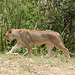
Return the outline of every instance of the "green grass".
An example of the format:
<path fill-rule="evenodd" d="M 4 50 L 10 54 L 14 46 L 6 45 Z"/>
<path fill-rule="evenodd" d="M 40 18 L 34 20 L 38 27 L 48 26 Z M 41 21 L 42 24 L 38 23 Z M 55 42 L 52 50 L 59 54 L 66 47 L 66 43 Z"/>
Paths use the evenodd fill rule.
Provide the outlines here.
<path fill-rule="evenodd" d="M 64 72 L 64 68 L 66 71 L 68 67 L 74 67 L 75 65 L 75 57 L 71 57 L 70 61 L 66 62 L 67 58 L 65 57 L 67 56 L 61 55 L 56 56 L 58 57 L 54 56 L 54 54 L 50 57 L 49 58 L 45 58 L 45 56 L 34 56 L 33 54 L 30 56 L 16 55 L 8 55 L 1 53 L 0 54 L 0 66 L 4 66 L 2 67 L 0 67 L 1 71 L 0 70 L 0 74 L 4 75 L 8 75 L 8 72 L 10 75 L 16 71 L 17 71 L 17 75 L 18 75 L 18 73 L 21 75 L 26 75 L 24 74 L 29 75 L 38 75 L 38 73 L 42 72 L 43 73 L 39 75 L 49 75 L 47 74 L 50 73 L 51 70 L 53 74 L 53 68 L 55 71 L 54 67 L 55 68 L 61 69 L 61 67 Z M 11 70 L 12 72 L 11 74 L 10 72 Z M 71 70 L 72 71 L 70 68 L 69 71 Z M 56 70 L 55 72 L 57 72 Z"/>
<path fill-rule="evenodd" d="M 68 67 L 68 66 L 72 66 L 75 65 L 75 57 L 71 57 L 70 61 L 67 62 L 66 60 L 67 60 L 66 56 L 63 55 L 59 55 L 58 57 L 56 57 L 52 55 L 51 57 L 48 58 L 45 58 L 45 56 L 34 56 L 34 55 L 31 55 L 31 56 L 23 56 L 23 55 L 6 55 L 6 54 L 2 54 L 2 53 L 0 53 L 0 59 L 1 59 L 1 61 L 12 60 L 12 61 L 16 61 L 16 59 L 20 59 L 20 60 L 17 60 L 19 63 L 23 63 L 24 64 L 24 63 L 34 64 L 34 65 L 45 65 L 47 64 L 51 66 L 57 66 L 57 67 L 61 67 L 62 66 L 62 67 Z M 27 61 L 23 61 L 27 59 L 29 60 L 30 59 L 30 61 L 28 62 Z M 31 59 L 33 59 L 31 60 Z M 32 61 L 32 60 L 34 60 Z M 33 61 L 35 61 L 33 62 Z M 23 62 L 25 62 L 23 63 Z"/>

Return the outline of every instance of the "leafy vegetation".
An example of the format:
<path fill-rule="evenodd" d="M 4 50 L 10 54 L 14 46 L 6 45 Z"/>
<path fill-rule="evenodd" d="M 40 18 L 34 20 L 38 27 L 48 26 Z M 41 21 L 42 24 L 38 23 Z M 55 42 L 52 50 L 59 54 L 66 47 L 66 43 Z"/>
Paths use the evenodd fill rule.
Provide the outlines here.
<path fill-rule="evenodd" d="M 17 28 L 21 29 L 23 28 L 35 30 L 52 30 L 56 31 L 60 33 L 64 41 L 65 45 L 70 51 L 71 52 L 75 52 L 75 16 L 74 18 L 75 14 L 75 5 L 74 0 L 0 0 L 0 6 L 1 4 L 0 9 L 1 7 L 0 14 L 0 21 L 1 19 L 0 24 L 0 49 L 1 51 L 6 50 L 10 50 L 11 48 L 15 43 L 12 41 L 11 45 L 7 44 L 4 39 L 6 31 L 10 28 L 14 28 L 17 29 Z M 33 52 L 36 56 L 37 52 L 39 53 L 42 53 L 42 51 L 45 55 L 46 51 L 46 47 L 45 46 L 37 47 L 38 46 L 34 47 Z M 23 53 L 28 49 L 26 48 L 22 48 L 18 50 L 19 53 Z"/>

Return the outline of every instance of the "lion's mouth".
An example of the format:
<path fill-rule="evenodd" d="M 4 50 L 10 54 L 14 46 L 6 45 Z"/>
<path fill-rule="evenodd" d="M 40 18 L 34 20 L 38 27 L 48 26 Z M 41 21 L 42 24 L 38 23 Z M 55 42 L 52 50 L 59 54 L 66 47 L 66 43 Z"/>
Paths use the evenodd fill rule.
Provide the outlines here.
<path fill-rule="evenodd" d="M 10 42 L 8 39 L 7 42 Z"/>

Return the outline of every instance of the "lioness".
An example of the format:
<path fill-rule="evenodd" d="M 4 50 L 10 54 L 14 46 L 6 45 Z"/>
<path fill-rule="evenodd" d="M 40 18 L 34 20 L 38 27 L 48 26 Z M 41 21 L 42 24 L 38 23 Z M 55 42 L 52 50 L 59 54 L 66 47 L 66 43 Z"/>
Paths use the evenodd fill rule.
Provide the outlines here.
<path fill-rule="evenodd" d="M 24 46 L 25 44 L 28 48 L 28 54 L 30 54 L 34 45 L 37 45 L 46 44 L 47 49 L 48 53 L 46 56 L 48 57 L 52 54 L 52 50 L 54 46 L 62 51 L 66 53 L 67 57 L 70 58 L 69 51 L 64 45 L 60 34 L 57 32 L 49 30 L 50 31 L 40 31 L 34 30 L 20 29 L 9 29 L 6 34 L 5 40 L 8 42 L 10 42 L 14 39 L 17 39 L 17 44 L 10 50 L 12 51 L 10 51 L 6 54 L 10 54 L 14 51 L 15 51 L 20 48 Z"/>

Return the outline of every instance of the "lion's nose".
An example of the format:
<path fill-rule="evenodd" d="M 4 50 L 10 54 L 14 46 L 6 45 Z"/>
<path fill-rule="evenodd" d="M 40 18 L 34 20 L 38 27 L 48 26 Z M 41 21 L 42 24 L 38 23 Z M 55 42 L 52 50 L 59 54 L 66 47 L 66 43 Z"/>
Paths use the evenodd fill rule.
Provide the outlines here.
<path fill-rule="evenodd" d="M 10 42 L 8 39 L 7 42 Z"/>

